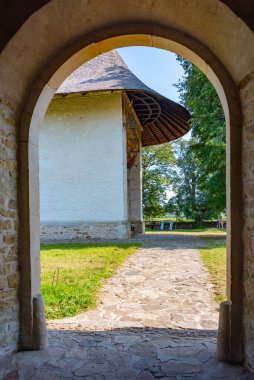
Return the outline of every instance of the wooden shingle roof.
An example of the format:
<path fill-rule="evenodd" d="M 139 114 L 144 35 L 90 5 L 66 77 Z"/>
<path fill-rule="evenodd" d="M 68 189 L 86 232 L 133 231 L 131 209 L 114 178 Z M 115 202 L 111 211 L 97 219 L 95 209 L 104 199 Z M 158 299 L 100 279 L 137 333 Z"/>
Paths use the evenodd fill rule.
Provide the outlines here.
<path fill-rule="evenodd" d="M 147 146 L 159 144 L 174 140 L 182 136 L 188 132 L 190 127 L 189 124 L 190 114 L 185 108 L 152 90 L 141 81 L 131 72 L 117 52 L 113 50 L 93 59 L 82 65 L 67 78 L 62 84 L 57 91 L 58 94 L 83 93 L 94 91 L 101 91 L 124 90 L 130 100 L 143 129 L 141 136 L 143 146 Z"/>

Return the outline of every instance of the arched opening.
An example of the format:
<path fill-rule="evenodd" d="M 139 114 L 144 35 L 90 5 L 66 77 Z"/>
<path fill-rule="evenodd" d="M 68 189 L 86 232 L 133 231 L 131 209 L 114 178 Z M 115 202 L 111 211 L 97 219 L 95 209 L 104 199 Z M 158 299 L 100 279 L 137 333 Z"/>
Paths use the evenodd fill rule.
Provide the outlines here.
<path fill-rule="evenodd" d="M 144 32 L 138 35 L 135 26 L 133 34 L 123 34 L 108 38 L 110 32 L 104 31 L 97 41 L 92 43 L 82 41 L 83 49 L 79 44 L 72 46 L 71 51 L 65 52 L 42 73 L 41 77 L 35 85 L 23 114 L 20 142 L 21 190 L 21 202 L 20 213 L 21 221 L 20 232 L 22 271 L 21 299 L 22 307 L 22 345 L 23 349 L 40 348 L 46 344 L 45 324 L 43 310 L 43 301 L 40 294 L 40 260 L 39 253 L 40 231 L 39 214 L 38 145 L 39 129 L 44 117 L 47 108 L 56 90 L 66 77 L 81 64 L 103 52 L 119 47 L 134 45 L 153 46 L 177 53 L 188 59 L 203 71 L 210 80 L 216 89 L 223 105 L 227 124 L 227 158 L 228 224 L 228 272 L 227 285 L 228 301 L 221 306 L 221 327 L 219 339 L 219 349 L 221 358 L 238 362 L 242 362 L 242 290 L 239 286 L 242 277 L 241 238 L 238 228 L 239 220 L 241 220 L 241 164 L 236 155 L 240 143 L 241 111 L 235 86 L 228 73 L 210 51 L 185 35 L 176 35 L 170 31 L 162 29 L 157 31 L 156 35 L 147 34 L 150 26 L 145 26 L 140 27 Z"/>

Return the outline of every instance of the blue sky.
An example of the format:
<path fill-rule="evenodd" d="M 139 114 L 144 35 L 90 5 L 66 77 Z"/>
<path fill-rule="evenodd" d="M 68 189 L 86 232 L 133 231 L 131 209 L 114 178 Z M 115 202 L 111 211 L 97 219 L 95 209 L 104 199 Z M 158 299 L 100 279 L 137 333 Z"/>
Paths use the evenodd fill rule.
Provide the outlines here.
<path fill-rule="evenodd" d="M 133 73 L 147 85 L 156 91 L 174 101 L 179 102 L 179 98 L 177 90 L 173 85 L 182 77 L 184 73 L 182 68 L 177 60 L 175 54 L 164 50 L 149 47 L 134 46 L 136 47 L 129 47 L 118 49 L 117 50 L 127 65 Z"/>

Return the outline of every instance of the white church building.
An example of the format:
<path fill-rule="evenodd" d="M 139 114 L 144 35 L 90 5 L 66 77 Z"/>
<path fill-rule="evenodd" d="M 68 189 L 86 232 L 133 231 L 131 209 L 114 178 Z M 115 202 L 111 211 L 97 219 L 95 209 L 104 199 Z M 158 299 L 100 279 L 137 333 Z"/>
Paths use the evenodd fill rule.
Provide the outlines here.
<path fill-rule="evenodd" d="M 84 64 L 65 80 L 55 95 L 47 111 L 40 133 L 40 195 L 41 241 L 82 241 L 88 239 L 122 239 L 130 237 L 131 231 L 141 234 L 144 230 L 142 214 L 142 176 L 141 147 L 165 143 L 176 139 L 188 132 L 190 115 L 186 109 L 152 90 L 139 80 L 128 68 L 115 50 L 101 55 Z"/>

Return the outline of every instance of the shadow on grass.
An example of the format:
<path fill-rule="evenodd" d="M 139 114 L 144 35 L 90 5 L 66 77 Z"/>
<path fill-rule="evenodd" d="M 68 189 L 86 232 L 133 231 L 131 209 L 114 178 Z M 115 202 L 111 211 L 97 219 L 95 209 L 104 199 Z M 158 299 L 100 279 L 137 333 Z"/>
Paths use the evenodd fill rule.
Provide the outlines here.
<path fill-rule="evenodd" d="M 155 248 L 159 248 L 160 251 L 174 249 L 198 249 L 202 248 L 208 244 L 208 240 L 221 242 L 221 243 L 226 240 L 226 235 L 210 234 L 198 235 L 194 233 L 187 233 L 189 234 L 181 233 L 176 233 L 178 234 L 163 232 L 159 232 L 155 233 L 148 233 L 141 235 L 137 235 L 131 240 L 142 244 L 143 247 Z"/>
<path fill-rule="evenodd" d="M 141 244 L 133 241 L 134 242 L 124 242 L 120 243 L 116 242 L 91 242 L 85 243 L 87 242 L 73 243 L 68 242 L 54 243 L 42 243 L 41 246 L 41 250 L 45 251 L 54 249 L 55 251 L 56 249 L 63 250 L 78 250 L 86 248 L 90 248 L 111 247 L 115 247 L 123 249 L 128 249 L 131 247 L 138 248 L 142 245 Z"/>
<path fill-rule="evenodd" d="M 203 238 L 204 244 L 205 242 L 204 246 L 200 247 L 200 249 L 210 250 L 218 248 L 218 249 L 222 248 L 226 248 L 226 237 L 217 237 L 217 238 L 213 236 L 205 236 L 207 237 Z"/>
<path fill-rule="evenodd" d="M 132 239 L 128 239 L 116 242 L 117 241 L 98 241 L 88 242 L 84 241 L 76 243 L 67 242 L 47 243 L 41 243 L 41 250 L 46 251 L 54 249 L 65 250 L 77 250 L 85 248 L 110 247 L 110 246 L 115 247 L 126 249 L 131 247 L 138 248 L 141 246 L 152 248 L 156 248 L 158 247 L 162 250 L 175 249 L 177 244 L 178 249 L 194 248 L 198 249 L 206 244 L 205 239 L 226 240 L 226 235 L 214 234 L 206 233 L 208 234 L 198 235 L 194 233 L 178 233 L 176 234 L 168 232 L 155 232 L 153 233 L 139 234 L 134 236 Z"/>

